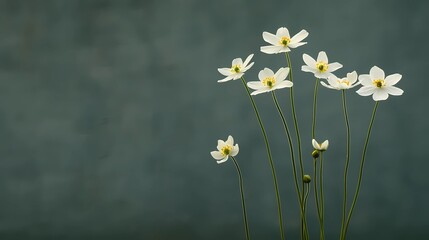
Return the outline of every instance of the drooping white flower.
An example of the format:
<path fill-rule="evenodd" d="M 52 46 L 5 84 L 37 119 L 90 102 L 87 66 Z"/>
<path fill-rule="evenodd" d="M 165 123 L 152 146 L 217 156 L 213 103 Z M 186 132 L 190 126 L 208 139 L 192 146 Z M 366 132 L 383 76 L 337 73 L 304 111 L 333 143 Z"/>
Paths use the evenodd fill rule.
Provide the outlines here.
<path fill-rule="evenodd" d="M 309 72 L 314 73 L 315 77 L 321 79 L 326 79 L 334 74 L 331 73 L 343 67 L 343 65 L 337 62 L 331 63 L 329 63 L 328 58 L 325 52 L 321 50 L 318 54 L 317 60 L 315 60 L 307 54 L 303 54 L 303 61 L 307 64 L 302 66 L 301 70 L 305 72 Z"/>
<path fill-rule="evenodd" d="M 254 62 L 250 62 L 254 54 L 250 54 L 243 63 L 242 58 L 235 58 L 232 62 L 232 66 L 229 68 L 218 68 L 219 73 L 220 73 L 225 76 L 227 76 L 223 79 L 217 81 L 219 82 L 227 82 L 225 81 L 240 79 L 244 74 L 244 72 L 251 68 L 253 66 Z"/>
<path fill-rule="evenodd" d="M 302 30 L 291 38 L 288 29 L 284 27 L 280 27 L 277 31 L 275 35 L 271 33 L 267 32 L 263 32 L 263 38 L 266 42 L 272 44 L 269 46 L 261 46 L 260 51 L 269 54 L 274 54 L 291 51 L 291 48 L 295 48 L 306 44 L 306 42 L 300 42 L 307 37 L 309 33 L 305 30 Z"/>
<path fill-rule="evenodd" d="M 252 92 L 251 95 L 256 95 L 261 93 L 268 92 L 278 89 L 289 87 L 289 88 L 293 86 L 292 82 L 288 80 L 286 80 L 286 78 L 289 73 L 289 68 L 285 67 L 287 68 L 281 68 L 275 73 L 270 69 L 269 68 L 265 68 L 259 72 L 258 77 L 261 81 L 251 81 L 247 83 L 247 86 L 255 91 Z"/>
<path fill-rule="evenodd" d="M 228 160 L 228 157 L 231 156 L 233 157 L 237 155 L 239 151 L 239 145 L 237 144 L 234 145 L 234 140 L 232 136 L 228 136 L 227 141 L 219 140 L 218 139 L 218 143 L 217 147 L 218 151 L 211 151 L 211 156 L 216 160 L 218 164 L 222 163 Z"/>
<path fill-rule="evenodd" d="M 324 83 L 326 82 L 321 81 L 321 84 L 325 87 L 332 89 L 339 90 L 349 89 L 359 85 L 357 72 L 355 71 L 346 74 L 348 75 L 344 78 L 339 78 L 334 75 L 331 75 L 327 80 L 328 84 Z"/>
<path fill-rule="evenodd" d="M 327 140 L 326 139 L 323 143 L 319 144 L 315 139 L 312 139 L 312 144 L 314 148 L 315 149 L 319 151 L 325 151 L 327 150 L 329 145 L 329 141 Z"/>
<path fill-rule="evenodd" d="M 402 79 L 402 75 L 397 73 L 385 77 L 385 74 L 383 70 L 376 66 L 373 66 L 370 70 L 370 74 L 365 74 L 359 75 L 359 82 L 363 85 L 360 89 L 356 91 L 359 95 L 363 96 L 367 96 L 372 95 L 374 101 L 379 101 L 387 99 L 389 95 L 399 96 L 403 94 L 403 90 L 394 86 L 398 82 Z"/>

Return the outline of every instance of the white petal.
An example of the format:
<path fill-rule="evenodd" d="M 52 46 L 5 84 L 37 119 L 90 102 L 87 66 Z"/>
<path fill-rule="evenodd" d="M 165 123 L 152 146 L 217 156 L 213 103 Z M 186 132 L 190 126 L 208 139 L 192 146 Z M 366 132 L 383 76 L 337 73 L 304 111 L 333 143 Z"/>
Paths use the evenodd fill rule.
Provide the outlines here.
<path fill-rule="evenodd" d="M 224 158 L 224 156 L 221 152 L 217 151 L 211 151 L 211 153 L 210 153 L 212 157 L 216 160 L 220 160 Z"/>
<path fill-rule="evenodd" d="M 385 78 L 385 82 L 387 86 L 392 86 L 394 85 L 401 80 L 402 76 L 401 74 L 394 74 L 390 75 Z"/>
<path fill-rule="evenodd" d="M 327 150 L 329 145 L 329 141 L 327 140 L 325 140 L 321 145 L 321 150 Z"/>
<path fill-rule="evenodd" d="M 219 82 L 224 82 L 229 81 L 233 79 L 233 76 L 228 76 L 223 79 L 216 81 Z"/>
<path fill-rule="evenodd" d="M 376 66 L 373 66 L 370 70 L 370 74 L 369 74 L 371 78 L 371 80 L 383 79 L 384 81 L 385 77 L 385 74 L 383 70 Z"/>
<path fill-rule="evenodd" d="M 316 62 L 312 57 L 307 54 L 303 54 L 303 60 L 307 66 L 313 67 L 313 69 L 316 65 Z"/>
<path fill-rule="evenodd" d="M 247 83 L 247 86 L 252 89 L 255 90 L 261 89 L 261 88 L 265 87 L 262 83 L 261 81 L 251 81 Z"/>
<path fill-rule="evenodd" d="M 383 88 L 377 88 L 374 93 L 373 96 L 372 95 L 374 101 L 378 101 L 385 100 L 388 98 L 388 94 L 387 89 Z"/>
<path fill-rule="evenodd" d="M 358 90 L 355 92 L 362 96 L 368 96 L 374 94 L 375 90 L 376 90 L 374 86 L 364 86 L 362 87 Z"/>
<path fill-rule="evenodd" d="M 271 33 L 267 32 L 263 32 L 263 34 L 262 35 L 264 40 L 269 43 L 276 46 L 279 46 L 280 38 L 275 35 Z"/>
<path fill-rule="evenodd" d="M 308 72 L 315 73 L 317 70 L 314 68 L 310 67 L 306 65 L 303 65 L 301 68 L 302 71 L 304 72 Z"/>
<path fill-rule="evenodd" d="M 220 164 L 227 161 L 228 159 L 228 155 L 226 156 L 221 160 L 218 160 L 217 163 Z"/>
<path fill-rule="evenodd" d="M 370 75 L 368 74 L 360 74 L 358 78 L 360 83 L 365 86 L 370 86 L 372 85 L 372 81 Z"/>
<path fill-rule="evenodd" d="M 261 81 L 268 77 L 272 77 L 274 76 L 274 72 L 270 69 L 269 68 L 265 68 L 259 72 L 258 77 Z"/>
<path fill-rule="evenodd" d="M 307 44 L 307 42 L 301 42 L 297 43 L 289 43 L 287 46 L 291 48 L 296 48 L 303 45 Z"/>
<path fill-rule="evenodd" d="M 234 145 L 234 140 L 232 136 L 230 134 L 227 139 L 226 144 L 232 146 Z"/>
<path fill-rule="evenodd" d="M 290 44 L 295 44 L 300 42 L 308 36 L 310 34 L 305 30 L 301 30 L 300 32 L 295 35 L 291 38 Z"/>
<path fill-rule="evenodd" d="M 231 75 L 231 69 L 229 68 L 218 68 L 218 72 L 225 76 L 227 76 Z"/>
<path fill-rule="evenodd" d="M 312 142 L 313 148 L 319 150 L 320 146 L 319 145 L 315 139 L 312 139 Z"/>
<path fill-rule="evenodd" d="M 289 70 L 291 70 L 287 67 L 283 68 L 280 68 L 275 74 L 275 76 L 274 76 L 277 81 L 281 81 L 285 80 L 289 73 Z"/>
<path fill-rule="evenodd" d="M 237 65 L 242 66 L 243 64 L 242 59 L 240 58 L 235 58 L 234 60 L 233 58 L 232 65 L 233 66 Z"/>
<path fill-rule="evenodd" d="M 250 54 L 246 59 L 243 64 L 243 66 L 245 69 L 251 60 L 253 58 L 254 54 Z"/>
<path fill-rule="evenodd" d="M 261 52 L 268 54 L 276 54 L 280 52 L 283 48 L 283 46 L 263 46 L 260 48 Z"/>
<path fill-rule="evenodd" d="M 239 72 L 241 73 L 236 73 L 231 76 L 232 78 L 233 76 L 233 80 L 236 80 L 241 78 L 244 74 L 243 72 Z"/>
<path fill-rule="evenodd" d="M 354 71 L 350 73 L 347 73 L 347 79 L 351 85 L 355 83 L 357 80 L 358 76 L 356 71 Z"/>
<path fill-rule="evenodd" d="M 252 62 L 248 65 L 243 69 L 242 68 L 242 72 L 244 72 L 251 68 L 254 64 L 254 62 Z"/>
<path fill-rule="evenodd" d="M 337 89 L 329 85 L 322 81 L 320 81 L 321 85 L 327 88 L 332 89 Z"/>
<path fill-rule="evenodd" d="M 333 72 L 343 67 L 343 65 L 337 62 L 333 62 L 335 63 L 328 64 L 328 70 L 329 72 Z"/>
<path fill-rule="evenodd" d="M 232 156 L 236 156 L 238 154 L 239 150 L 239 146 L 237 143 L 235 146 L 234 145 L 230 154 Z"/>
<path fill-rule="evenodd" d="M 338 86 L 338 82 L 340 79 L 334 75 L 331 75 L 331 76 L 327 78 L 327 80 L 329 84 L 329 85 L 334 86 L 336 86 L 334 87 Z"/>
<path fill-rule="evenodd" d="M 278 53 L 289 52 L 291 51 L 289 47 L 282 46 Z"/>
<path fill-rule="evenodd" d="M 401 89 L 394 86 L 387 86 L 385 87 L 389 95 L 390 94 L 395 96 L 399 96 L 402 95 L 404 91 Z"/>
<path fill-rule="evenodd" d="M 322 79 L 326 79 L 333 75 L 332 73 L 328 72 L 320 73 L 322 72 L 317 71 L 314 73 L 316 78 Z"/>
<path fill-rule="evenodd" d="M 286 81 L 282 81 L 276 84 L 273 88 L 274 91 L 276 89 L 289 88 L 293 86 L 293 82 L 292 82 L 288 80 L 284 80 Z"/>
<path fill-rule="evenodd" d="M 257 95 L 263 93 L 272 91 L 272 89 L 268 87 L 264 87 L 264 88 L 259 89 L 251 93 L 251 95 Z"/>
<path fill-rule="evenodd" d="M 353 85 L 351 85 L 347 88 L 349 89 L 353 88 L 359 85 L 361 83 L 357 82 Z"/>
<path fill-rule="evenodd" d="M 338 84 L 338 88 L 342 90 L 345 89 L 349 89 L 350 87 L 350 85 L 343 82 L 342 82 Z"/>
<path fill-rule="evenodd" d="M 220 152 L 221 150 L 225 145 L 226 147 L 226 143 L 222 140 L 218 140 L 217 148 Z"/>
<path fill-rule="evenodd" d="M 278 29 L 276 33 L 276 36 L 280 38 L 286 36 L 284 37 L 290 38 L 289 32 L 287 28 L 283 27 L 282 27 Z"/>
<path fill-rule="evenodd" d="M 325 52 L 324 51 L 320 51 L 317 58 L 317 62 L 323 62 L 328 63 L 328 61 L 329 63 L 328 58 Z"/>

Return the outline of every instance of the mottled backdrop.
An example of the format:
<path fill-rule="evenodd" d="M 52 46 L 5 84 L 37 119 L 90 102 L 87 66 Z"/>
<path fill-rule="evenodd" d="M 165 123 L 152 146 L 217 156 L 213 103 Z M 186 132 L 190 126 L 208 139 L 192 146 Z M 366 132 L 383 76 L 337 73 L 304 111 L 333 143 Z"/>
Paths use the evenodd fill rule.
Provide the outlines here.
<path fill-rule="evenodd" d="M 368 151 L 362 190 L 349 231 L 349 239 L 429 239 L 428 146 L 428 76 L 428 1 L 372 0 L 350 1 L 269 0 L 265 1 L 226 0 L 209 1 L 199 0 L 125 0 L 121 1 L 83 0 L 30 1 L 20 0 L 0 0 L 0 239 L 244 239 L 240 201 L 236 172 L 231 161 L 218 166 L 208 153 L 215 149 L 217 140 L 232 134 L 240 145 L 238 160 L 243 170 L 252 239 L 279 239 L 275 201 L 271 175 L 262 138 L 252 109 L 240 81 L 217 84 L 221 77 L 216 68 L 229 66 L 232 59 L 254 53 L 255 66 L 246 74 L 247 80 L 256 80 L 258 71 L 266 66 L 275 69 L 285 65 L 284 55 L 263 55 L 258 49 L 263 44 L 262 31 L 275 32 L 280 26 L 288 27 L 293 34 L 305 28 L 309 33 L 308 44 L 291 52 L 295 75 L 295 95 L 303 142 L 307 172 L 311 169 L 310 146 L 311 109 L 314 77 L 299 71 L 303 52 L 315 56 L 321 49 L 345 67 L 337 72 L 341 75 L 353 70 L 366 74 L 373 65 L 378 65 L 388 73 L 401 73 L 404 77 L 397 85 L 406 92 L 402 97 L 391 97 L 380 105 Z M 330 140 L 330 150 L 325 154 L 326 239 L 338 238 L 345 145 L 345 135 L 340 92 L 320 88 L 317 137 Z M 298 239 L 299 221 L 288 150 L 280 120 L 269 94 L 255 96 L 268 132 L 279 177 L 287 238 Z M 351 90 L 348 94 L 353 143 L 350 177 L 356 179 L 360 154 L 374 101 L 369 97 L 361 97 Z M 308 217 L 313 239 L 317 238 L 317 223 L 312 195 Z M 289 91 L 278 91 L 280 101 L 291 125 Z M 354 189 L 356 180 L 350 180 L 350 190 Z"/>

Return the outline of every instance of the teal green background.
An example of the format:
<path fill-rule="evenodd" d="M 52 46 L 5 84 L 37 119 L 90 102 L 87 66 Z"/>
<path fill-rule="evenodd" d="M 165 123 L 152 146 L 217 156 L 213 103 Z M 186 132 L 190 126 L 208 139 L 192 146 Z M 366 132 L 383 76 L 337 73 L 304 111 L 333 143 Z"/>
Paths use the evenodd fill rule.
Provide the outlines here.
<path fill-rule="evenodd" d="M 377 64 L 388 74 L 401 73 L 404 78 L 396 85 L 406 91 L 402 97 L 392 97 L 380 103 L 367 156 L 362 189 L 349 230 L 349 239 L 429 239 L 427 158 L 428 114 L 428 20 L 429 1 L 381 1 L 312 1 L 176 0 L 154 1 L 125 0 L 121 1 L 82 0 L 34 1 L 0 0 L 0 239 L 244 239 L 238 181 L 232 161 L 218 166 L 208 153 L 216 148 L 217 140 L 232 134 L 241 147 L 237 159 L 243 172 L 252 239 L 279 239 L 274 191 L 263 140 L 250 104 L 240 81 L 217 83 L 222 77 L 216 70 L 220 67 L 229 67 L 233 58 L 254 54 L 255 66 L 245 74 L 246 80 L 257 80 L 257 73 L 266 66 L 275 70 L 286 65 L 283 55 L 267 55 L 260 52 L 263 31 L 273 32 L 284 25 L 293 34 L 305 28 L 310 34 L 305 45 L 292 51 L 296 107 L 303 141 L 306 171 L 311 172 L 311 117 L 314 76 L 300 71 L 303 52 L 315 57 L 320 50 L 326 51 L 330 60 L 341 62 L 345 66 L 336 72 L 339 76 L 355 70 L 361 75 Z M 330 139 L 330 147 L 325 156 L 326 239 L 337 239 L 340 225 L 342 196 L 342 178 L 345 154 L 345 133 L 340 92 L 320 88 L 316 135 L 320 140 Z M 267 130 L 279 179 L 287 239 L 299 239 L 299 218 L 287 143 L 281 123 L 269 94 L 263 94 L 255 97 Z M 352 131 L 352 156 L 350 170 L 350 195 L 354 189 L 362 146 L 374 102 L 370 97 L 360 97 L 352 90 L 347 92 Z M 312 238 L 317 239 L 318 228 L 312 195 L 308 215 Z M 290 125 L 292 124 L 288 91 L 278 90 L 278 96 Z"/>

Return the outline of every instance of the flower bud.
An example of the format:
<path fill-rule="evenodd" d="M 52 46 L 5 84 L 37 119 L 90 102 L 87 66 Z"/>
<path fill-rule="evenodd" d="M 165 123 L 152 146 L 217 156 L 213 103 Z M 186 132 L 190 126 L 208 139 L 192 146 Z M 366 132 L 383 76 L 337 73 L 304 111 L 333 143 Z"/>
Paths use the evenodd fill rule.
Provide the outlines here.
<path fill-rule="evenodd" d="M 315 150 L 312 152 L 312 156 L 315 160 L 316 159 L 318 158 L 320 154 L 319 155 L 319 150 Z"/>
<path fill-rule="evenodd" d="M 304 175 L 303 178 L 303 182 L 306 183 L 310 183 L 311 182 L 311 178 L 310 175 Z"/>

